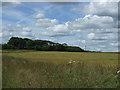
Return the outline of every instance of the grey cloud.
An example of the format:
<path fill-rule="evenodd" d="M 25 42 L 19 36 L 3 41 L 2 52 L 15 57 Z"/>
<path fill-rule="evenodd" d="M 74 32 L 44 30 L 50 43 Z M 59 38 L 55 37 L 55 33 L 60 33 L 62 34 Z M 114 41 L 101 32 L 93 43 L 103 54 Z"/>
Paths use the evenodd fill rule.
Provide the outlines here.
<path fill-rule="evenodd" d="M 14 2 L 0 2 L 3 4 L 0 4 L 4 7 L 15 7 L 20 5 L 22 3 L 17 1 L 16 1 Z"/>
<path fill-rule="evenodd" d="M 91 39 L 93 40 L 97 41 L 95 40 L 101 41 L 108 40 L 106 39 L 99 38 L 95 39 Z"/>
<path fill-rule="evenodd" d="M 50 2 L 50 3 L 58 5 L 75 5 L 81 3 L 79 2 Z"/>

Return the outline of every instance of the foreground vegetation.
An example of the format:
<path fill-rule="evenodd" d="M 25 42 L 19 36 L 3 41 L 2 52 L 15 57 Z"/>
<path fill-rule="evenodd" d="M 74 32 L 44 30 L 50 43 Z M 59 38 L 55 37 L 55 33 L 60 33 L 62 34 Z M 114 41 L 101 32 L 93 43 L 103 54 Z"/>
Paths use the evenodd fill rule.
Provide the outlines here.
<path fill-rule="evenodd" d="M 116 73 L 117 69 L 117 65 L 107 66 L 105 67 L 100 64 L 92 65 L 83 63 L 61 64 L 48 63 L 40 62 L 33 62 L 21 59 L 22 58 L 16 58 L 8 56 L 3 56 L 3 87 L 6 88 L 45 88 L 113 88 L 118 87 L 119 83 L 118 82 L 118 77 Z"/>
<path fill-rule="evenodd" d="M 25 51 L 18 50 L 16 51 L 3 51 L 3 88 L 113 88 L 120 87 L 118 80 L 118 74 L 116 73 L 118 68 L 117 64 L 116 55 L 119 55 L 115 53 L 88 53 L 64 52 L 45 52 L 29 51 L 23 50 Z M 87 61 L 83 62 L 83 60 L 87 60 L 88 58 L 88 63 Z M 106 60 L 108 61 L 103 63 L 102 61 L 104 61 Z M 90 62 L 89 60 L 92 60 L 93 58 L 94 60 Z M 106 58 L 102 56 L 104 55 L 107 57 Z M 58 60 L 61 59 L 61 62 Z M 87 55 L 87 57 L 85 56 L 83 55 Z M 100 61 L 101 58 L 101 63 Z M 98 55 L 98 59 L 97 57 Z M 96 65 L 95 63 L 96 61 Z"/>

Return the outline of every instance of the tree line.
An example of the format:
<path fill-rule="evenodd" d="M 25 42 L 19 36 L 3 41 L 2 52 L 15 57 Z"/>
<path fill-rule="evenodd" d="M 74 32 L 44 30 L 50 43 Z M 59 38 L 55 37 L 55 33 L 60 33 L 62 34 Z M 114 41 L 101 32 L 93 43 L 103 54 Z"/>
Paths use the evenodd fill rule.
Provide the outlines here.
<path fill-rule="evenodd" d="M 71 46 L 69 46 L 65 43 L 61 44 L 59 43 L 55 43 L 50 41 L 44 40 L 33 40 L 26 38 L 12 37 L 11 37 L 7 44 L 2 44 L 2 49 L 15 49 L 20 50 L 21 49 L 32 50 L 47 51 L 61 51 L 76 52 L 83 52 L 84 50 L 79 47 Z"/>

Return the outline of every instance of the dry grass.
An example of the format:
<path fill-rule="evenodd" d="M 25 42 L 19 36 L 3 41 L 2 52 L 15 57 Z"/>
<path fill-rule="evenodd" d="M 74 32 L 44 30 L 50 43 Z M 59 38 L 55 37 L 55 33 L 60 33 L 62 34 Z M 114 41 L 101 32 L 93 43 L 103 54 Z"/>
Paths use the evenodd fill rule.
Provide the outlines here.
<path fill-rule="evenodd" d="M 22 58 L 16 58 L 8 56 L 3 56 L 3 88 L 114 88 L 119 87 L 118 76 L 116 73 L 117 69 L 117 65 L 111 65 L 104 67 L 103 65 L 99 64 L 91 64 L 91 65 L 83 63 L 74 63 L 70 64 L 66 63 L 65 64 L 61 63 L 57 64 L 53 63 L 37 62 L 33 62 L 21 59 Z"/>
<path fill-rule="evenodd" d="M 118 81 L 118 74 L 116 73 L 118 68 L 117 63 L 118 58 L 118 54 L 116 53 L 101 53 L 73 52 L 50 52 L 30 51 L 24 51 L 19 50 L 15 51 L 2 51 L 4 52 L 2 56 L 3 56 L 3 88 L 113 88 L 120 87 L 120 85 Z M 72 62 L 71 64 L 68 62 Z"/>
<path fill-rule="evenodd" d="M 3 55 L 13 56 L 14 57 L 23 58 L 27 60 L 38 62 L 38 61 L 42 62 L 46 62 L 61 63 L 65 63 L 70 61 L 71 60 L 79 62 L 90 63 L 94 63 L 109 64 L 117 64 L 118 62 L 118 53 L 99 53 L 83 52 L 56 52 L 52 51 L 54 52 L 38 51 L 29 51 L 23 50 L 25 51 L 16 50 L 18 51 L 2 51 L 4 52 Z"/>

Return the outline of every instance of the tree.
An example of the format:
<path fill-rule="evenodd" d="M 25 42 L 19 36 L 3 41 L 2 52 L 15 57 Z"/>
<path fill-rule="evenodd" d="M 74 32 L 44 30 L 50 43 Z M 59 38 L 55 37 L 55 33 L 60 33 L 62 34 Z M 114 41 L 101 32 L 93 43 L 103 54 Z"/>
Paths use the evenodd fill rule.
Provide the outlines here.
<path fill-rule="evenodd" d="M 27 49 L 34 49 L 35 47 L 34 41 L 30 40 L 26 41 L 26 46 L 25 44 L 26 48 Z"/>
<path fill-rule="evenodd" d="M 61 44 L 64 46 L 67 46 L 67 44 L 65 43 Z"/>
<path fill-rule="evenodd" d="M 53 47 L 55 47 L 55 51 L 65 51 L 65 46 L 62 45 L 62 44 L 58 44 Z"/>
<path fill-rule="evenodd" d="M 51 41 L 43 40 L 33 40 L 26 38 L 13 37 L 11 38 L 10 39 L 7 44 L 3 44 L 2 47 L 3 45 L 3 49 L 26 49 L 33 50 L 48 51 L 67 51 L 74 52 L 78 52 L 85 51 L 79 47 L 68 46 L 66 43 L 61 44 L 52 42 Z"/>
<path fill-rule="evenodd" d="M 27 41 L 25 41 L 21 38 L 16 37 L 12 37 L 9 41 L 8 44 L 15 47 L 17 49 L 24 49 L 26 42 Z"/>
<path fill-rule="evenodd" d="M 3 44 L 2 47 L 2 49 L 15 49 L 15 47 L 11 45 L 7 44 Z"/>

